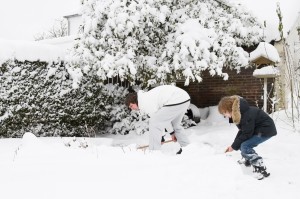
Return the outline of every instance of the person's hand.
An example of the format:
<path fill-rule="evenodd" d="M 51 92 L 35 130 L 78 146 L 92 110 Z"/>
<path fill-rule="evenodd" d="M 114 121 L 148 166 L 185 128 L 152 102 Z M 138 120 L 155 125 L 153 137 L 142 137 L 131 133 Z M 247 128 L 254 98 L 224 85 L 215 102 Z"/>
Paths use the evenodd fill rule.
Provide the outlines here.
<path fill-rule="evenodd" d="M 177 142 L 177 139 L 174 132 L 171 136 L 171 139 L 174 141 L 172 142 Z"/>
<path fill-rule="evenodd" d="M 230 146 L 226 148 L 228 149 L 225 150 L 225 153 L 230 152 L 232 152 L 234 149 Z"/>

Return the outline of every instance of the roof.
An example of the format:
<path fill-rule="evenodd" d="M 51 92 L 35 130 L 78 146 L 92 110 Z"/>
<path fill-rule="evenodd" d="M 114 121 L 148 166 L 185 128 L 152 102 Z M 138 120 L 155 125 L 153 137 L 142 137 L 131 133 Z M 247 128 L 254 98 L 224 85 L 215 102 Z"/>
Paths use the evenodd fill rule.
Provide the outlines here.
<path fill-rule="evenodd" d="M 66 19 L 74 17 L 81 16 L 81 14 L 69 14 L 71 15 L 66 15 L 62 17 L 64 18 L 68 18 Z"/>
<path fill-rule="evenodd" d="M 60 48 L 56 46 L 48 44 L 43 44 L 39 42 L 33 41 L 22 41 L 8 40 L 0 39 L 0 64 L 8 60 L 12 59 L 16 59 L 20 61 L 26 61 L 24 60 L 31 61 L 44 61 L 50 63 L 48 62 L 63 60 L 65 55 L 65 52 Z"/>
<path fill-rule="evenodd" d="M 62 17 L 64 18 L 68 18 L 66 19 L 73 17 L 81 16 L 82 15 L 80 9 L 80 8 L 73 10 L 67 13 L 66 12 L 64 16 Z"/>
<path fill-rule="evenodd" d="M 277 50 L 274 46 L 268 43 L 264 42 L 260 42 L 258 46 L 254 51 L 250 53 L 250 57 L 249 61 L 254 63 L 262 57 L 267 59 L 274 63 L 280 62 L 280 58 Z"/>
<path fill-rule="evenodd" d="M 71 35 L 67 36 L 55 38 L 47 39 L 37 41 L 38 43 L 47 44 L 53 45 L 58 47 L 65 51 L 66 52 L 73 47 L 74 43 L 74 41 L 79 37 L 76 35 Z"/>

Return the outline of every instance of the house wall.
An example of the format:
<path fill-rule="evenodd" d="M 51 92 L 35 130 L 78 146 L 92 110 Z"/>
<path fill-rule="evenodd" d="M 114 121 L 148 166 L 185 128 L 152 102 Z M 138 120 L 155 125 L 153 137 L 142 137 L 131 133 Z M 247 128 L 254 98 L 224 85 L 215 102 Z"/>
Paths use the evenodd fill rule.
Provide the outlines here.
<path fill-rule="evenodd" d="M 80 15 L 74 15 L 76 16 L 69 17 L 68 20 L 68 35 L 77 35 L 80 27 L 81 24 L 82 26 L 82 16 Z"/>
<path fill-rule="evenodd" d="M 291 54 L 291 58 L 294 66 L 296 67 L 300 67 L 300 32 L 298 32 L 298 28 L 300 28 L 300 12 L 296 21 L 289 32 L 289 34 L 287 37 L 286 41 L 288 45 L 289 53 Z"/>
<path fill-rule="evenodd" d="M 248 101 L 250 105 L 257 106 L 262 109 L 263 105 L 263 89 L 264 81 L 265 80 L 253 77 L 253 72 L 256 68 L 249 68 L 245 69 L 241 69 L 241 71 L 238 75 L 235 70 L 230 70 L 228 69 L 223 71 L 228 73 L 229 77 L 228 81 L 224 81 L 222 77 L 211 77 L 208 71 L 203 72 L 203 81 L 200 83 L 192 83 L 188 86 L 184 86 L 184 81 L 178 81 L 176 84 L 177 86 L 182 88 L 190 94 L 191 98 L 191 103 L 195 105 L 200 108 L 217 105 L 220 99 L 225 96 L 232 95 L 239 95 L 243 97 Z M 273 96 L 273 88 L 274 78 L 268 78 L 268 93 L 270 92 L 271 96 Z M 268 99 L 268 113 L 272 109 L 270 103 Z"/>

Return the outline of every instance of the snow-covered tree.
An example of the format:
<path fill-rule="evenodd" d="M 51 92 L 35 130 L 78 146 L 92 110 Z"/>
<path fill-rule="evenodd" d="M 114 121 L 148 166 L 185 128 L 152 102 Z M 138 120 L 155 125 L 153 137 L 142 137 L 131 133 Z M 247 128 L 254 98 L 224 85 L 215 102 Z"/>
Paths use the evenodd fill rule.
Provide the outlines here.
<path fill-rule="evenodd" d="M 112 77 L 119 76 L 121 80 L 126 79 L 133 83 L 141 81 L 145 87 L 157 83 L 162 84 L 172 82 L 179 78 L 184 78 L 187 86 L 190 80 L 201 82 L 202 71 L 209 70 L 211 75 L 219 75 L 227 79 L 228 75 L 222 71 L 225 66 L 237 70 L 248 65 L 248 55 L 242 47 L 248 47 L 257 43 L 262 40 L 262 26 L 242 6 L 232 3 L 228 0 L 138 0 L 83 0 L 82 10 L 84 29 L 80 39 L 71 53 L 72 67 L 81 69 L 83 74 L 96 74 L 102 81 Z"/>

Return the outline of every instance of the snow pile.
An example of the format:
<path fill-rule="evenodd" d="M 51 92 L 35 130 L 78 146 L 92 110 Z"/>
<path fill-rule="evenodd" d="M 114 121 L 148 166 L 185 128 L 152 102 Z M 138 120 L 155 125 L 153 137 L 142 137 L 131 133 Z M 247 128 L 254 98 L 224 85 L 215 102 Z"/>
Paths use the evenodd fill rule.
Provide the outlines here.
<path fill-rule="evenodd" d="M 27 41 L 22 41 L 6 40 L 0 39 L 0 64 L 3 63 L 8 60 L 13 60 L 15 59 L 22 62 L 26 61 L 32 61 L 32 62 L 36 61 L 47 62 L 47 63 L 56 62 L 63 60 L 65 55 L 63 50 L 60 48 L 53 45 L 45 44 L 39 43 L 41 42 Z"/>
<path fill-rule="evenodd" d="M 28 132 L 24 134 L 22 140 L 22 145 L 25 146 L 35 146 L 39 144 L 39 141 L 35 135 L 29 132 Z"/>
<path fill-rule="evenodd" d="M 202 121 L 200 122 L 204 122 L 208 124 L 206 125 L 216 125 L 224 123 L 228 123 L 228 119 L 224 117 L 224 116 L 220 114 L 218 110 L 218 106 L 216 105 L 217 106 L 212 106 L 208 107 L 208 117 Z"/>

